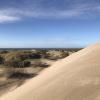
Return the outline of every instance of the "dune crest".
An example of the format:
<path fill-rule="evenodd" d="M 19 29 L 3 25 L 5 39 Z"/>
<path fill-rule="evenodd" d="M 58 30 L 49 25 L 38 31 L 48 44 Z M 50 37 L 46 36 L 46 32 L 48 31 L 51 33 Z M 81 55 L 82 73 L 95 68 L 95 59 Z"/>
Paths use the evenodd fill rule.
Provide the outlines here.
<path fill-rule="evenodd" d="M 100 100 L 100 95 L 99 97 L 100 91 L 100 43 L 96 43 L 98 44 L 92 45 L 90 46 L 64 59 L 55 63 L 54 65 L 49 68 L 48 68 L 42 72 L 41 73 L 41 74 L 36 77 L 32 79 L 28 82 L 22 86 L 18 88 L 14 91 L 7 94 L 0 98 L 0 100 Z"/>

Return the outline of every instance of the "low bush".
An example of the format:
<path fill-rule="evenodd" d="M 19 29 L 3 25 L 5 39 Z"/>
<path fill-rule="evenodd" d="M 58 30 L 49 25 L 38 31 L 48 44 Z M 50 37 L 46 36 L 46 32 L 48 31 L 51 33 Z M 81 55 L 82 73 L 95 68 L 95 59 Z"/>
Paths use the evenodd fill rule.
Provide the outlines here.
<path fill-rule="evenodd" d="M 13 72 L 9 74 L 7 78 L 12 78 L 16 79 L 14 78 L 21 79 L 31 78 L 37 75 L 35 74 L 31 74 L 19 72 Z"/>
<path fill-rule="evenodd" d="M 4 60 L 5 60 L 1 55 L 0 57 L 0 64 L 4 64 Z"/>
<path fill-rule="evenodd" d="M 35 67 L 45 67 L 43 68 L 50 66 L 48 64 L 40 61 L 34 61 L 32 65 Z"/>
<path fill-rule="evenodd" d="M 28 67 L 32 64 L 31 63 L 30 61 L 26 61 L 16 60 L 11 60 L 9 61 L 5 61 L 4 65 L 11 67 L 20 68 Z"/>
<path fill-rule="evenodd" d="M 1 51 L 0 50 L 0 54 L 6 54 L 10 52 L 6 50 L 5 50 Z"/>
<path fill-rule="evenodd" d="M 61 54 L 61 58 L 64 58 L 70 55 L 69 54 L 68 52 L 62 52 Z"/>

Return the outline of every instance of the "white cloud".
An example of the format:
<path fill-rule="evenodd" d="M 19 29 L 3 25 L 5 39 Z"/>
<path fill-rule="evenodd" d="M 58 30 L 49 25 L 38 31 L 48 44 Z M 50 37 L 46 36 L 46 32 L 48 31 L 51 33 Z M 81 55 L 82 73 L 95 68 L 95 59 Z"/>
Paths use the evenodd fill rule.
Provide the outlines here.
<path fill-rule="evenodd" d="M 0 23 L 11 22 L 20 20 L 24 18 L 51 18 L 49 17 L 58 18 L 62 18 L 66 17 L 64 18 L 69 17 L 77 16 L 81 13 L 79 11 L 71 10 L 66 10 L 62 11 L 58 10 L 48 11 L 43 10 L 45 11 L 35 9 L 33 10 L 27 9 L 29 10 L 19 9 L 14 9 L 10 8 L 8 9 L 4 9 L 0 10 Z"/>
<path fill-rule="evenodd" d="M 8 8 L 8 9 L 6 8 L 0 9 L 0 23 L 11 22 L 17 21 L 25 18 L 69 18 L 74 17 L 78 18 L 81 17 L 94 15 L 95 12 L 100 13 L 100 5 L 98 4 L 99 5 L 95 4 L 80 4 L 76 5 L 71 6 L 73 7 L 63 9 L 63 10 L 51 7 L 53 8 L 51 9 L 46 8 L 48 9 L 41 9 L 37 7 L 36 6 L 32 8 L 33 7 L 29 8 L 20 8 L 22 9 L 16 8 Z"/>
<path fill-rule="evenodd" d="M 0 23 L 11 22 L 16 21 L 21 19 L 19 17 L 11 16 L 4 15 L 0 15 Z"/>

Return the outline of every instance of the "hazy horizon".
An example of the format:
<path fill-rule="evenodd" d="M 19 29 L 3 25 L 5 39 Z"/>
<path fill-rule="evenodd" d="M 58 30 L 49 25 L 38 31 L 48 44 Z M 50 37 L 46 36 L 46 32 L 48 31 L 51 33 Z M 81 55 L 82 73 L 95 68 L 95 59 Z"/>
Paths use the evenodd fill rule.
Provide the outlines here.
<path fill-rule="evenodd" d="M 5 0 L 0 2 L 0 48 L 77 48 L 86 47 L 86 46 L 97 42 L 100 41 L 100 1 L 96 0 L 47 0 Z"/>

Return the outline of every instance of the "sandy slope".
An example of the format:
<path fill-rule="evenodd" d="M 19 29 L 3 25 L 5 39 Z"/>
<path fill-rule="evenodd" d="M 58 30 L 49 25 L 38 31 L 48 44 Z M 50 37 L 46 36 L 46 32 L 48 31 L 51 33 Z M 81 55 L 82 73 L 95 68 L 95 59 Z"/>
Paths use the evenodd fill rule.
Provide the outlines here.
<path fill-rule="evenodd" d="M 39 75 L 28 82 L 24 85 L 20 87 L 14 91 L 0 98 L 0 100 L 100 100 L 100 61 L 100 43 L 98 43 L 94 45 L 84 49 L 58 62 L 57 62 L 52 66 L 44 71 Z"/>

